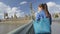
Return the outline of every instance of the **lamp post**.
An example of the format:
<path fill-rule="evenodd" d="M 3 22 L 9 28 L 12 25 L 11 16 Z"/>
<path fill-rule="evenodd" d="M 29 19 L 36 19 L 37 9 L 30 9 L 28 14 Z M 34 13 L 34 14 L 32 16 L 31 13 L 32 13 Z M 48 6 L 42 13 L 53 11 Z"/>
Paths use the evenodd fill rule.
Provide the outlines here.
<path fill-rule="evenodd" d="M 32 7 L 32 3 L 30 3 L 30 8 L 31 14 L 30 12 L 31 16 L 31 19 L 34 18 L 34 14 L 35 14 Z"/>

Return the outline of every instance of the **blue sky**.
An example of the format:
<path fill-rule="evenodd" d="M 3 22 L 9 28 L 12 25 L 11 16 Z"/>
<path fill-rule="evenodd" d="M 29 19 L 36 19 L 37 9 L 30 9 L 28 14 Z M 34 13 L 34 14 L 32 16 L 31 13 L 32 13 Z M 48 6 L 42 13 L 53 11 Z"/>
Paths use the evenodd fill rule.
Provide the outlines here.
<path fill-rule="evenodd" d="M 30 12 L 30 4 L 28 3 L 32 2 L 34 10 L 35 11 L 37 11 L 37 8 L 40 3 L 47 3 L 48 7 L 48 11 L 49 9 L 50 13 L 53 13 L 53 10 L 55 12 L 59 12 L 60 10 L 60 0 L 0 0 L 0 17 L 1 15 L 0 19 L 1 18 L 4 16 L 2 14 L 5 12 L 9 13 L 9 15 L 10 17 L 14 15 L 15 11 L 16 12 L 18 17 L 22 15 L 24 16 L 24 14 L 29 14 Z M 5 8 L 6 8 L 6 9 L 5 10 Z"/>
<path fill-rule="evenodd" d="M 53 2 L 58 3 L 56 4 L 60 4 L 60 0 L 0 0 L 0 2 L 2 2 L 12 7 L 20 7 L 20 9 L 22 9 L 24 11 L 29 11 L 29 2 L 32 2 L 33 4 L 33 8 L 36 9 L 37 9 L 38 5 L 41 3 Z M 20 5 L 20 2 L 22 2 L 24 1 L 28 2 L 26 3 L 28 4 Z"/>

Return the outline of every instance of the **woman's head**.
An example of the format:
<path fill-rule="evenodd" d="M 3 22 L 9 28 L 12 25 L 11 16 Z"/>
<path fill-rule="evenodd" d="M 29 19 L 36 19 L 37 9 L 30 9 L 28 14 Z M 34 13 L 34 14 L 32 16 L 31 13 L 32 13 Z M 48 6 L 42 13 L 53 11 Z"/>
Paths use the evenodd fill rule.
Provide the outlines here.
<path fill-rule="evenodd" d="M 43 9 L 44 9 L 44 5 L 42 4 L 41 3 L 38 7 L 38 9 L 39 11 Z"/>
<path fill-rule="evenodd" d="M 47 4 L 46 3 L 44 4 L 40 4 L 38 7 L 38 9 L 39 11 L 43 9 L 44 10 L 47 17 L 51 17 L 51 16 L 48 10 Z"/>

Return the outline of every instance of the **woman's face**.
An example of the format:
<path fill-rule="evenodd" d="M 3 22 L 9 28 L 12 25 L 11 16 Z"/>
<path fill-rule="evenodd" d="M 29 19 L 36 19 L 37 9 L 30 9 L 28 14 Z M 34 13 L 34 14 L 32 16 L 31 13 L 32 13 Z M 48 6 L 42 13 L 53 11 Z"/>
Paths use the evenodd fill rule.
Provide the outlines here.
<path fill-rule="evenodd" d="M 42 7 L 38 7 L 38 11 L 41 11 L 42 9 Z"/>

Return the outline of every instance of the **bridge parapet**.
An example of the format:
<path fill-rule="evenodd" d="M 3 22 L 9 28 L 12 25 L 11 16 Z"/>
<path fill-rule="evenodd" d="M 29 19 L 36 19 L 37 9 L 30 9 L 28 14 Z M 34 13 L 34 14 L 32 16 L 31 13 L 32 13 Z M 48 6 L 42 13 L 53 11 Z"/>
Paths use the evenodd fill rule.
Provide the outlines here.
<path fill-rule="evenodd" d="M 26 24 L 21 26 L 14 30 L 6 34 L 29 34 L 33 32 L 31 32 L 32 30 L 32 19 L 30 22 Z"/>

